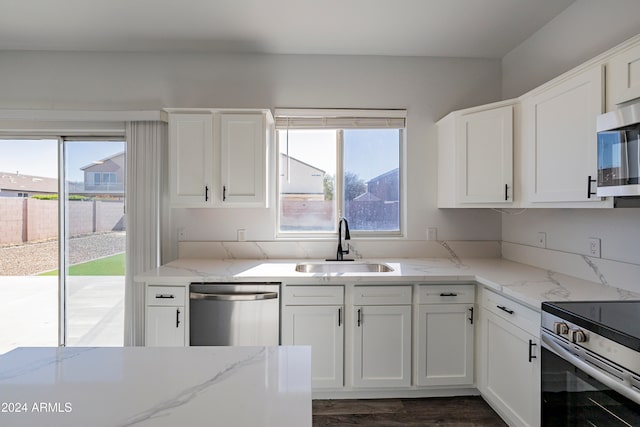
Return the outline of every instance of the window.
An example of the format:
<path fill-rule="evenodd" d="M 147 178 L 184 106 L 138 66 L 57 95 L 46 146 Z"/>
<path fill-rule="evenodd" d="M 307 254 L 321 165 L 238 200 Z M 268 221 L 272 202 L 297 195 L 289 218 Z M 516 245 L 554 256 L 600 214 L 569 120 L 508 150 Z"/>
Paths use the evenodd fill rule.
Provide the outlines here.
<path fill-rule="evenodd" d="M 88 175 L 88 180 L 90 184 L 97 185 L 115 184 L 117 182 L 117 178 L 116 173 L 108 172 L 89 172 Z"/>
<path fill-rule="evenodd" d="M 276 123 L 279 152 L 279 199 L 278 229 L 280 235 L 323 234 L 336 232 L 338 218 L 345 216 L 353 233 L 365 235 L 401 235 L 403 141 L 406 111 L 402 110 L 383 111 L 357 110 L 276 110 Z"/>

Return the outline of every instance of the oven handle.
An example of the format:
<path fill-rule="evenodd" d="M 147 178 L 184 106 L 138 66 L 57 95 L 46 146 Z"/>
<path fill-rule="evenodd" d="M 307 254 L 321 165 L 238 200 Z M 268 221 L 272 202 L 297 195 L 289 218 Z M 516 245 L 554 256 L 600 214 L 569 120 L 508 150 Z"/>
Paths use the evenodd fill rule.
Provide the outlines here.
<path fill-rule="evenodd" d="M 611 378 L 598 369 L 588 364 L 561 346 L 552 338 L 543 332 L 541 337 L 543 345 L 571 364 L 607 387 L 637 403 L 640 404 L 640 393 L 634 391 L 630 388 Z"/>
<path fill-rule="evenodd" d="M 206 300 L 229 301 L 248 301 L 261 300 L 274 299 L 278 297 L 278 292 L 266 292 L 244 293 L 206 293 L 190 292 L 190 300 Z"/>

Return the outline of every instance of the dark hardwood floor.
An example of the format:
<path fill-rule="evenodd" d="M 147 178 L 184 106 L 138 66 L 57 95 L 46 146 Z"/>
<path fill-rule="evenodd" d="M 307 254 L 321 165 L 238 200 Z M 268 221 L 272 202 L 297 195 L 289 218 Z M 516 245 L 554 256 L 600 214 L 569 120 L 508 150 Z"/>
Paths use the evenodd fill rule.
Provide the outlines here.
<path fill-rule="evenodd" d="M 466 427 L 502 427 L 506 425 L 480 396 L 466 396 L 460 397 L 405 399 L 332 400 L 313 400 L 313 427 L 338 426 L 453 426 Z"/>

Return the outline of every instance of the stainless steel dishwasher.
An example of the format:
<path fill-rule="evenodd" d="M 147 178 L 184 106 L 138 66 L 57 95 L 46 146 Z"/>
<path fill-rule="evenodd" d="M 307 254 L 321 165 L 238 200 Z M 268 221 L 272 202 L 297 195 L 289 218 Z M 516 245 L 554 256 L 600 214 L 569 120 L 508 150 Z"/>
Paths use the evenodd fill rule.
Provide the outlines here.
<path fill-rule="evenodd" d="M 190 346 L 252 346 L 279 345 L 279 301 L 280 283 L 203 283 L 190 283 Z"/>

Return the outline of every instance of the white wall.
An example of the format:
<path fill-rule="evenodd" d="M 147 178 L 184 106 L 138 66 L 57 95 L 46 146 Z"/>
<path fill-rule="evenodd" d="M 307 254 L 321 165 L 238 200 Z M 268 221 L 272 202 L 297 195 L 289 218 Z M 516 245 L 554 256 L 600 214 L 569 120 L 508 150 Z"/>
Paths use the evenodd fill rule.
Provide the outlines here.
<path fill-rule="evenodd" d="M 578 0 L 539 31 L 505 56 L 502 63 L 503 85 L 503 97 L 508 98 L 518 96 L 613 47 L 640 32 L 640 0 Z M 636 208 L 609 210 L 581 209 L 531 209 L 519 215 L 503 215 L 503 241 L 535 246 L 536 232 L 543 231 L 547 233 L 547 247 L 559 251 L 578 254 L 587 254 L 589 236 L 602 238 L 602 257 L 606 259 L 640 264 L 640 210 Z"/>
<path fill-rule="evenodd" d="M 504 99 L 516 97 L 600 54 L 640 32 L 640 0 L 577 0 L 541 29 L 505 56 L 502 61 L 502 92 Z"/>
<path fill-rule="evenodd" d="M 438 226 L 438 238 L 445 240 L 501 240 L 500 216 L 491 210 L 473 210 L 443 211 L 436 209 L 436 133 L 434 122 L 452 110 L 497 101 L 501 95 L 500 60 L 400 57 L 206 54 L 188 53 L 129 53 L 1 52 L 0 57 L 0 108 L 93 109 L 159 109 L 163 107 L 216 107 L 255 108 L 299 107 L 406 108 L 408 112 L 407 144 L 408 192 L 407 239 L 424 240 L 427 226 Z M 272 240 L 275 235 L 274 207 L 267 210 L 238 210 L 174 209 L 172 213 L 174 234 L 177 227 L 184 227 L 185 240 L 235 240 L 238 227 L 246 229 L 246 240 Z"/>

